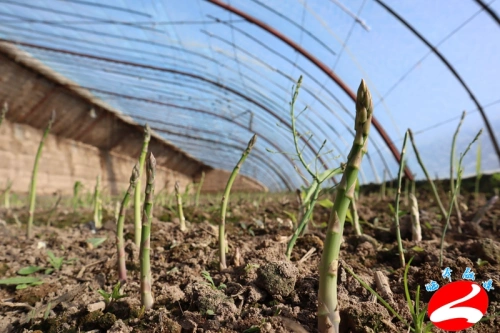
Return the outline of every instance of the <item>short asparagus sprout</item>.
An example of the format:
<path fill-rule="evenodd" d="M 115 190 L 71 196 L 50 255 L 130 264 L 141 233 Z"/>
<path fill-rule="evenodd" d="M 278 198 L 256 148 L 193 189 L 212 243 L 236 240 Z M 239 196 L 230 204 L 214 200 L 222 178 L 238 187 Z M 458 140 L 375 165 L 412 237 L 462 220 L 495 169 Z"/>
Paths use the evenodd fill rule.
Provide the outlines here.
<path fill-rule="evenodd" d="M 33 223 L 36 200 L 37 173 L 38 173 L 39 160 L 40 160 L 44 143 L 50 131 L 55 120 L 55 111 L 53 111 L 51 117 L 43 134 L 36 154 L 35 159 L 30 186 L 29 193 L 29 218 L 27 228 L 27 237 L 30 238 L 32 237 L 32 227 Z"/>
<path fill-rule="evenodd" d="M 96 178 L 96 183 L 94 191 L 93 202 L 93 214 L 95 226 L 96 230 L 102 228 L 102 209 L 101 186 L 101 178 L 99 174 Z"/>
<path fill-rule="evenodd" d="M 413 193 L 409 193 L 410 205 L 410 213 L 412 224 L 412 240 L 416 242 L 418 242 L 422 241 L 422 237 L 420 221 L 419 216 L 418 203 L 417 199 Z"/>
<path fill-rule="evenodd" d="M 6 102 L 4 102 L 1 113 L 0 114 L 0 127 L 2 123 L 6 116 L 6 114 L 8 111 L 8 103 Z"/>
<path fill-rule="evenodd" d="M 432 189 L 432 190 L 440 211 L 443 217 L 445 217 L 447 213 L 442 203 L 438 193 L 436 187 L 425 166 L 421 158 L 417 148 L 416 145 L 413 134 L 411 130 L 409 130 L 409 135 L 413 148 L 414 151 L 419 164 L 421 167 Z"/>
<path fill-rule="evenodd" d="M 478 140 L 482 132 L 482 128 L 474 138 L 469 144 L 465 150 L 460 156 L 457 168 L 457 179 L 455 187 L 453 190 L 451 203 L 450 204 L 449 209 L 446 215 L 446 222 L 442 233 L 440 245 L 440 266 L 444 265 L 443 264 L 443 260 L 444 240 L 447 229 L 449 227 L 449 223 L 451 215 L 453 208 L 453 204 L 456 197 L 460 190 L 461 183 L 463 170 L 462 165 L 463 159 L 470 149 L 473 143 Z"/>
<path fill-rule="evenodd" d="M 117 221 L 117 230 L 116 239 L 118 258 L 118 270 L 119 280 L 122 285 L 126 283 L 127 275 L 125 257 L 124 234 L 124 223 L 126 210 L 131 197 L 135 190 L 139 176 L 138 166 L 136 164 L 133 168 L 132 173 L 130 179 L 130 184 L 126 193 L 125 194 L 121 204 Z"/>
<path fill-rule="evenodd" d="M 481 146 L 481 141 L 479 140 L 478 142 L 476 158 L 476 170 L 475 189 L 475 199 L 477 204 L 479 201 L 479 191 L 480 181 L 482 176 L 481 169 L 481 162 L 482 158 L 481 157 L 482 153 Z"/>
<path fill-rule="evenodd" d="M 346 167 L 341 180 L 337 188 L 337 193 L 330 217 L 326 234 L 323 251 L 319 268 L 320 277 L 319 282 L 318 305 L 318 328 L 321 333 L 339 332 L 340 315 L 338 302 L 337 287 L 339 257 L 345 220 L 349 205 L 354 195 L 355 185 L 362 159 L 367 150 L 368 136 L 372 119 L 373 109 L 373 105 L 370 92 L 363 79 L 357 93 L 355 125 L 355 136 L 353 144 L 347 160 Z"/>
<path fill-rule="evenodd" d="M 6 209 L 10 209 L 10 194 L 11 188 L 13 184 L 12 181 L 8 180 L 7 182 L 7 186 L 3 193 L 4 199 L 4 206 Z"/>
<path fill-rule="evenodd" d="M 154 195 L 154 188 L 156 165 L 156 161 L 152 153 L 150 153 L 147 159 L 146 168 L 147 182 L 145 192 L 145 198 L 142 217 L 143 219 L 140 247 L 140 267 L 141 299 L 141 303 L 145 310 L 149 310 L 153 307 L 154 301 L 151 289 L 152 284 L 150 260 L 150 238 L 152 214 Z"/>
<path fill-rule="evenodd" d="M 179 221 L 180 223 L 180 229 L 183 233 L 187 230 L 183 209 L 182 195 L 180 193 L 179 184 L 177 181 L 175 184 L 175 193 L 177 205 Z"/>
<path fill-rule="evenodd" d="M 83 187 L 83 185 L 80 181 L 76 181 L 74 184 L 73 190 L 72 205 L 74 211 L 76 211 L 77 208 L 80 203 L 81 199 L 80 198 L 80 192 Z"/>
<path fill-rule="evenodd" d="M 205 176 L 205 172 L 203 171 L 201 175 L 200 181 L 197 187 L 197 190 L 195 198 L 195 209 L 197 209 L 199 204 L 199 201 L 201 190 L 203 186 Z"/>
<path fill-rule="evenodd" d="M 227 269 L 226 260 L 226 248 L 227 250 L 225 231 L 225 222 L 227 206 L 229 199 L 231 188 L 240 170 L 242 165 L 250 153 L 257 140 L 257 136 L 254 134 L 250 140 L 247 146 L 240 159 L 233 170 L 227 182 L 223 196 L 221 202 L 221 213 L 219 227 L 219 248 L 220 270 Z"/>
<path fill-rule="evenodd" d="M 105 305 L 106 303 L 106 308 L 109 308 L 112 303 L 122 298 L 127 297 L 126 293 L 125 295 L 120 293 L 121 284 L 119 281 L 113 288 L 111 293 L 109 293 L 102 289 L 99 289 L 98 292 L 104 299 Z"/>
<path fill-rule="evenodd" d="M 146 124 L 144 131 L 144 139 L 142 149 L 139 160 L 139 175 L 134 195 L 134 211 L 135 215 L 134 226 L 134 237 L 135 243 L 138 247 L 140 245 L 141 237 L 141 189 L 142 191 L 141 179 L 143 172 L 146 157 L 151 136 L 151 130 L 149 124 Z"/>
<path fill-rule="evenodd" d="M 406 154 L 406 147 L 408 135 L 408 130 L 405 134 L 401 153 L 399 170 L 398 175 L 398 186 L 396 194 L 395 207 L 395 215 L 396 233 L 398 246 L 398 250 L 400 259 L 401 267 L 405 267 L 405 260 L 400 231 L 399 216 L 399 211 L 400 201 L 402 182 L 403 172 L 405 165 L 405 160 L 404 158 Z"/>

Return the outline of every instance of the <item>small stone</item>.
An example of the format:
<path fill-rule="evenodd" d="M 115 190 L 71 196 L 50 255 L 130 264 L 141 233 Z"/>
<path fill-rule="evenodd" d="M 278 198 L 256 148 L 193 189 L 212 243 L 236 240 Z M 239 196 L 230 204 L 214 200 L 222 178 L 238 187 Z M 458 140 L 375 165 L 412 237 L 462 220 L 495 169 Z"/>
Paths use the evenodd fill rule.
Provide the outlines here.
<path fill-rule="evenodd" d="M 105 302 L 103 301 L 101 301 L 96 303 L 90 304 L 87 307 L 88 312 L 92 312 L 100 310 L 104 310 L 106 306 Z"/>

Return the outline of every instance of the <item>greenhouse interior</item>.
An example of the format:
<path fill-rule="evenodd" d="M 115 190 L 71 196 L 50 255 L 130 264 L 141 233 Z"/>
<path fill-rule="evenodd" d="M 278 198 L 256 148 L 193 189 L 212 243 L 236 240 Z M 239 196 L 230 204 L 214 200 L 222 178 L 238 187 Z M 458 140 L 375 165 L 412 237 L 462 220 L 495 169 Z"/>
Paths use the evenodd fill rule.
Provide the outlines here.
<path fill-rule="evenodd" d="M 433 1 L 429 0 L 166 0 L 0 0 L 0 332 L 245 332 L 351 333 L 392 332 L 500 332 L 500 325 L 500 66 L 500 0 Z"/>

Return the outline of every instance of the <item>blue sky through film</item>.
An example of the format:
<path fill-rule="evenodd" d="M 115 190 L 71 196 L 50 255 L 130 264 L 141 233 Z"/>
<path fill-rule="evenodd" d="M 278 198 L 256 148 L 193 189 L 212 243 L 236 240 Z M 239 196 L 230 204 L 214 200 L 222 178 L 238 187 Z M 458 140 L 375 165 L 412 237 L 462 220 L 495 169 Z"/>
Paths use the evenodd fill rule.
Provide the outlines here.
<path fill-rule="evenodd" d="M 298 120 L 299 131 L 315 133 L 304 153 L 308 160 L 314 160 L 314 151 L 327 139 L 325 151 L 334 150 L 322 159 L 330 168 L 344 161 L 352 140 L 354 105 L 345 93 L 311 63 L 288 46 L 263 30 L 204 0 L 168 1 L 146 0 L 114 0 L 101 7 L 93 0 L 83 1 L 75 0 L 17 1 L 0 1 L 0 34 L 2 38 L 181 71 L 208 78 L 210 82 L 183 75 L 71 56 L 30 47 L 22 48 L 52 68 L 85 87 L 92 88 L 95 95 L 141 123 L 149 120 L 161 135 L 190 154 L 212 166 L 231 169 L 254 131 L 260 136 L 256 149 L 244 165 L 242 173 L 256 178 L 273 189 L 283 189 L 286 177 L 291 187 L 299 186 L 301 181 L 287 155 L 266 152 L 266 148 L 293 153 L 293 144 L 286 125 L 277 123 L 290 120 L 288 107 L 293 81 L 304 75 L 297 110 L 310 107 Z M 457 142 L 457 157 L 484 124 L 474 104 L 462 86 L 438 58 L 406 28 L 373 0 L 225 0 L 231 5 L 267 23 L 304 47 L 332 69 L 355 91 L 362 77 L 367 81 L 376 105 L 375 115 L 400 150 L 405 129 L 412 128 L 423 159 L 433 175 L 448 177 L 451 140 L 463 109 L 469 111 Z M 456 69 L 484 107 L 498 140 L 500 140 L 500 62 L 500 27 L 475 1 L 387 0 L 386 4 L 403 17 L 440 50 Z M 382 179 L 385 168 L 390 176 L 396 176 L 398 166 L 378 134 L 372 128 L 369 155 L 363 162 L 361 180 L 366 183 Z M 481 138 L 483 172 L 499 171 L 500 165 L 488 135 L 485 130 Z M 465 174 L 474 174 L 476 144 L 465 160 Z M 420 179 L 423 175 L 412 152 L 409 148 L 409 167 Z M 500 14 L 500 1 L 490 1 L 490 7 Z M 356 15 L 366 26 L 357 23 L 345 9 Z M 221 89 L 217 82 L 227 86 L 232 90 Z M 126 95 L 131 98 L 118 97 L 112 93 Z"/>

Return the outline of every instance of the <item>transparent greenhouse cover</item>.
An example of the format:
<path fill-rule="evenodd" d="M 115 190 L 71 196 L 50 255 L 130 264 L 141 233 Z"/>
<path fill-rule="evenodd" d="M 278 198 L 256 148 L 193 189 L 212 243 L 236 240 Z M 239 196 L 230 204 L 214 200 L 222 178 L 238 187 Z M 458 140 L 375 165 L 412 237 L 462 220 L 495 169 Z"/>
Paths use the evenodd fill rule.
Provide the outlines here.
<path fill-rule="evenodd" d="M 298 131 L 305 136 L 300 144 L 306 159 L 313 162 L 320 146 L 327 140 L 321 159 L 315 163 L 319 171 L 336 167 L 345 160 L 353 139 L 354 103 L 345 92 L 312 62 L 269 32 L 220 6 L 206 0 L 115 0 L 111 1 L 83 0 L 0 1 L 0 36 L 4 41 L 13 42 L 56 71 L 91 91 L 97 97 L 142 124 L 148 122 L 160 135 L 206 164 L 223 169 L 232 169 L 253 133 L 259 137 L 256 147 L 244 165 L 241 172 L 262 182 L 272 190 L 293 189 L 305 183 L 293 166 L 301 164 L 295 160 L 290 125 L 289 104 L 294 83 L 303 74 L 303 84 L 296 107 L 298 113 L 308 106 L 298 119 Z M 411 128 L 423 160 L 433 177 L 449 177 L 451 141 L 462 112 L 466 110 L 467 114 L 457 141 L 457 158 L 480 129 L 484 128 L 480 141 L 482 173 L 500 170 L 499 157 L 477 106 L 463 85 L 444 63 L 442 58 L 449 62 L 483 108 L 496 138 L 500 140 L 500 24 L 498 20 L 500 1 L 488 1 L 489 12 L 478 1 L 390 0 L 218 0 L 251 16 L 273 28 L 304 48 L 337 74 L 350 89 L 356 91 L 361 79 L 365 80 L 372 93 L 375 107 L 375 116 L 400 151 L 406 129 Z M 360 179 L 362 183 L 379 182 L 396 176 L 398 164 L 379 133 L 372 126 L 368 158 L 364 158 Z M 403 19 L 440 52 L 441 59 L 407 27 L 385 8 L 383 4 Z M 477 143 L 464 160 L 465 175 L 475 174 Z M 408 144 L 408 166 L 418 179 L 424 178 L 412 149 Z"/>

